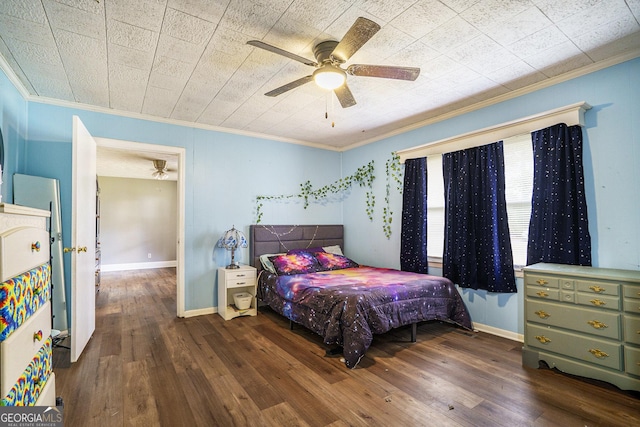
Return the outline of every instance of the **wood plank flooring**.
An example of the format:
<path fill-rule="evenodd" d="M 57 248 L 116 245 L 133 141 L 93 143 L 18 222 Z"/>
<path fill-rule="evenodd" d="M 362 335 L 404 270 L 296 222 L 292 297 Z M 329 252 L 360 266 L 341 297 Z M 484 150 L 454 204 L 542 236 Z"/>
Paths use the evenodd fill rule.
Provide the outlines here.
<path fill-rule="evenodd" d="M 287 320 L 263 307 L 258 316 L 225 321 L 217 314 L 180 319 L 175 316 L 175 269 L 164 269 L 103 273 L 101 290 L 97 296 L 96 330 L 79 361 L 70 365 L 68 349 L 54 348 L 54 369 L 57 381 L 57 395 L 63 397 L 65 426 L 416 426 L 640 426 L 640 399 L 637 393 L 623 392 L 607 384 L 584 380 L 546 369 L 529 369 L 521 367 L 521 344 L 484 333 L 474 333 L 437 322 L 419 324 L 416 344 L 410 342 L 410 327 L 375 337 L 373 345 L 355 370 L 348 370 L 338 357 L 328 357 L 321 338 L 299 326 L 290 332 Z"/>

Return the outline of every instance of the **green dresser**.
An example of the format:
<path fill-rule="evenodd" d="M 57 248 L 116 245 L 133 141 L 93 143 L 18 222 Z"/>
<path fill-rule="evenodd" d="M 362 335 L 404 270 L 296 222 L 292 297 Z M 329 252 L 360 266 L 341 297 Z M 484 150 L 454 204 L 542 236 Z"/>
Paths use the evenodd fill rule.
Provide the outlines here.
<path fill-rule="evenodd" d="M 551 367 L 567 373 L 609 382 L 624 390 L 640 390 L 640 271 L 632 271 L 543 263 L 524 267 L 525 301 L 525 328 L 523 354 L 523 366 L 537 368 L 541 360 Z"/>

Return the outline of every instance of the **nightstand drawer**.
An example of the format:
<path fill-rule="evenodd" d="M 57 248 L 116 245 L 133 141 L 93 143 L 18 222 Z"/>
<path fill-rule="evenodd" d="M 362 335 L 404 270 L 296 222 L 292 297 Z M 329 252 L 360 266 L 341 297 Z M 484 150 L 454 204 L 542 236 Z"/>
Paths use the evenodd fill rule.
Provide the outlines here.
<path fill-rule="evenodd" d="M 226 287 L 229 288 L 233 288 L 251 286 L 255 286 L 256 282 L 255 278 L 245 278 L 243 279 L 239 279 L 227 280 L 226 283 Z"/>
<path fill-rule="evenodd" d="M 225 276 L 227 281 L 244 280 L 256 280 L 256 270 L 250 270 L 242 268 L 237 270 L 231 269 L 227 269 L 225 272 Z"/>
<path fill-rule="evenodd" d="M 561 354 L 590 363 L 621 371 L 622 369 L 622 347 L 619 343 L 613 342 L 609 342 L 577 334 L 556 330 L 542 326 L 528 325 L 526 344 L 533 347 Z"/>

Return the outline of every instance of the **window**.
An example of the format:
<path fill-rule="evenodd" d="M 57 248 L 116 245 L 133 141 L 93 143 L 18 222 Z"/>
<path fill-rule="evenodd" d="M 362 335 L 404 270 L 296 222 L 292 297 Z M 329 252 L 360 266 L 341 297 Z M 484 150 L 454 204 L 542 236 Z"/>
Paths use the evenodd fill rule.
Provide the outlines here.
<path fill-rule="evenodd" d="M 503 140 L 503 146 L 505 161 L 505 172 L 507 212 L 512 246 L 514 266 L 522 266 L 526 265 L 529 220 L 530 220 L 533 173 L 533 159 L 531 137 L 528 133 Z M 444 186 L 442 172 L 442 155 L 435 155 L 427 158 L 427 171 L 428 175 L 427 190 L 427 254 L 431 257 L 442 258 L 444 243 Z"/>

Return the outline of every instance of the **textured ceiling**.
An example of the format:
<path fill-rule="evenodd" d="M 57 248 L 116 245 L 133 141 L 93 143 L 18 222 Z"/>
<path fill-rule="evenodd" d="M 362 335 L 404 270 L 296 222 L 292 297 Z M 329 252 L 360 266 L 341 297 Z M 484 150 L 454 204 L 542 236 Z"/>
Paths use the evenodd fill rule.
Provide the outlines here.
<path fill-rule="evenodd" d="M 342 148 L 371 141 L 405 127 L 518 90 L 579 69 L 638 55 L 640 44 L 640 0 L 230 0 L 0 0 L 0 63 L 14 74 L 29 99 L 85 105 L 101 109 L 201 127 L 262 135 L 276 139 Z M 382 27 L 347 63 L 413 66 L 422 70 L 415 82 L 348 76 L 348 84 L 358 104 L 343 110 L 334 95 L 321 89 L 311 82 L 272 99 L 263 93 L 312 73 L 312 67 L 246 44 L 248 40 L 257 39 L 313 60 L 312 46 L 327 39 L 340 40 L 360 15 L 376 22 Z"/>

